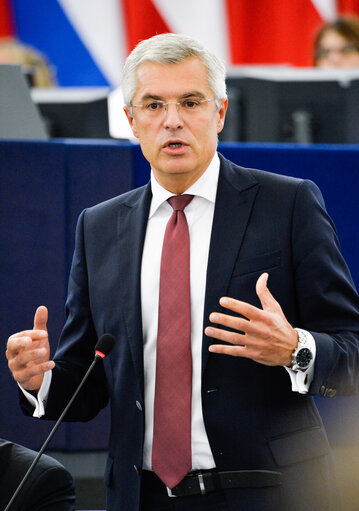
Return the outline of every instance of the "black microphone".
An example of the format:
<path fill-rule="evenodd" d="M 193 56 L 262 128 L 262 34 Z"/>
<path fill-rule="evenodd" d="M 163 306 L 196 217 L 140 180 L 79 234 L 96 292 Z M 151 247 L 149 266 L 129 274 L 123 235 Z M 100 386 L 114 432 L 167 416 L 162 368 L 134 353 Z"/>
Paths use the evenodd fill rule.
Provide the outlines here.
<path fill-rule="evenodd" d="M 98 360 L 105 358 L 111 351 L 115 342 L 115 338 L 110 334 L 104 334 L 99 339 L 95 347 L 95 355 L 94 359 L 79 385 L 57 421 L 43 445 L 24 476 L 20 484 L 6 507 L 4 511 L 8 511 L 19 493 L 33 470 L 53 436 L 57 430 L 65 415 L 69 409 Z"/>

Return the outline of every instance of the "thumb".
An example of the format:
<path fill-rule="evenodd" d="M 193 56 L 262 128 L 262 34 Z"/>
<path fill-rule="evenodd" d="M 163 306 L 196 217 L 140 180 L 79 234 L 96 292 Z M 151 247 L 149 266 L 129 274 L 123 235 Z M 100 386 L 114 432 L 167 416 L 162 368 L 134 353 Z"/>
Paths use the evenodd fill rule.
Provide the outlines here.
<path fill-rule="evenodd" d="M 47 331 L 48 310 L 45 306 L 39 306 L 36 311 L 35 313 L 34 320 L 34 330 L 43 330 Z"/>
<path fill-rule="evenodd" d="M 268 277 L 269 277 L 268 273 L 263 273 L 258 279 L 256 285 L 256 292 L 259 299 L 262 305 L 263 310 L 270 312 L 274 312 L 277 313 L 282 311 L 282 310 L 279 304 L 275 299 L 269 290 L 267 286 Z"/>

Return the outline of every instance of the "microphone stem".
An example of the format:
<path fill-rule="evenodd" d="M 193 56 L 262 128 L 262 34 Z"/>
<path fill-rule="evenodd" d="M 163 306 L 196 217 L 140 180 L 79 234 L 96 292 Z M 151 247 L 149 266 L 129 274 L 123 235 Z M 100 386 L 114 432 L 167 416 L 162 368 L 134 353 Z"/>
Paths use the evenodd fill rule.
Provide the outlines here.
<path fill-rule="evenodd" d="M 38 462 L 41 456 L 57 430 L 65 415 L 69 409 L 73 402 L 77 396 L 83 385 L 86 381 L 94 366 L 101 357 L 96 354 L 93 361 L 75 392 L 60 416 L 43 445 L 30 466 L 23 478 L 20 484 L 7 505 L 4 511 L 8 511 L 27 480 L 30 474 Z"/>

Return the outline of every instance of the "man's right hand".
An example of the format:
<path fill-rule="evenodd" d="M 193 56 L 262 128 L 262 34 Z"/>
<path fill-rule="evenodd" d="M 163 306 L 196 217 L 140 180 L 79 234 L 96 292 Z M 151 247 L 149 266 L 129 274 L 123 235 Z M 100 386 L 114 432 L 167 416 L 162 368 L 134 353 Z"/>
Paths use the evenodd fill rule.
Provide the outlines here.
<path fill-rule="evenodd" d="M 34 320 L 34 326 L 32 330 L 27 330 L 16 333 L 10 336 L 7 343 L 7 347 L 6 356 L 8 360 L 8 366 L 15 380 L 26 390 L 37 392 L 40 388 L 43 380 L 43 376 L 46 371 L 54 368 L 55 363 L 49 360 L 50 356 L 50 347 L 48 337 L 47 327 L 48 311 L 46 307 L 41 306 L 36 309 Z"/>

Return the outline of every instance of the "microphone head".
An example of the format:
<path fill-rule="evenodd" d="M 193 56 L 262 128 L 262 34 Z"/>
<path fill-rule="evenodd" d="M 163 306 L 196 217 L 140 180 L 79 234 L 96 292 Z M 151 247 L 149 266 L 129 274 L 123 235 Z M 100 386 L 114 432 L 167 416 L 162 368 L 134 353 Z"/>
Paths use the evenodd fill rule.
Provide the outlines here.
<path fill-rule="evenodd" d="M 115 341 L 115 339 L 113 335 L 106 333 L 101 336 L 97 343 L 95 347 L 95 353 L 102 358 L 106 357 L 111 351 L 114 345 Z"/>

